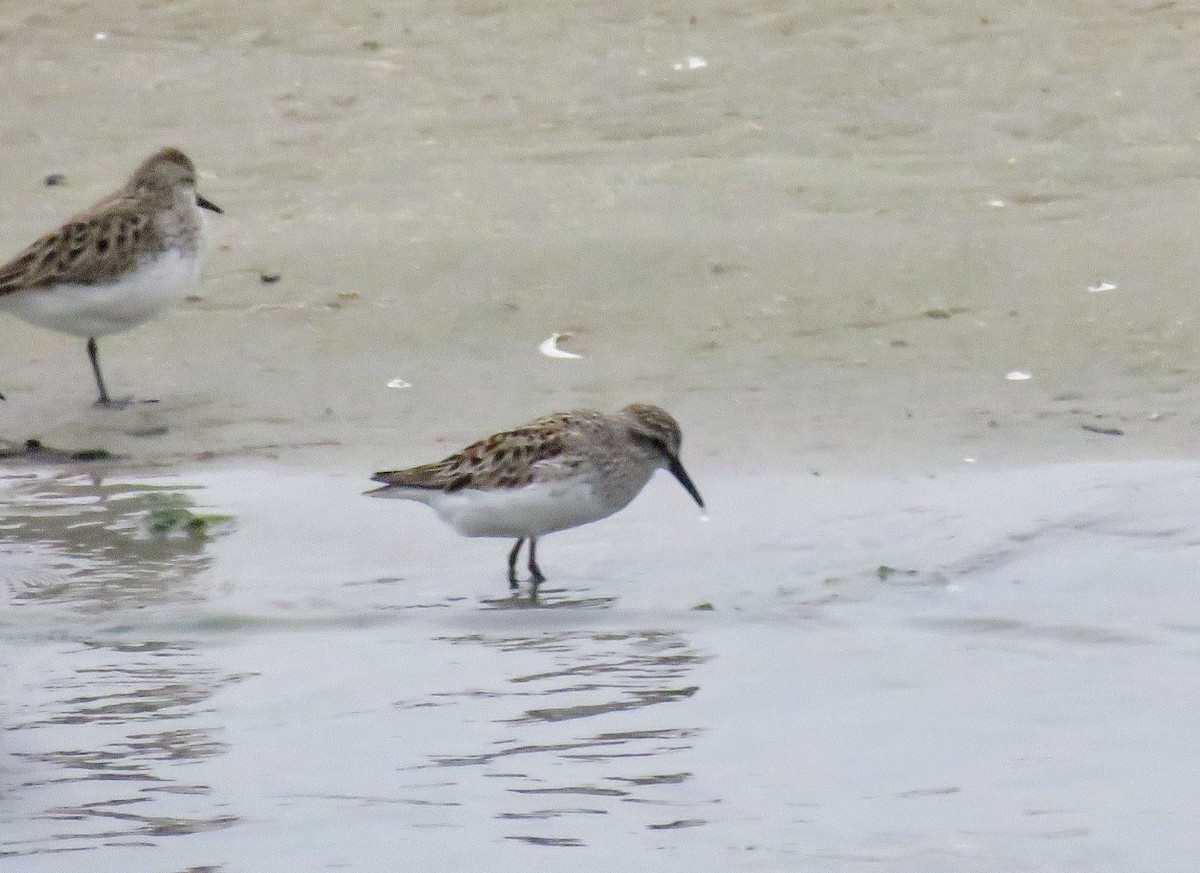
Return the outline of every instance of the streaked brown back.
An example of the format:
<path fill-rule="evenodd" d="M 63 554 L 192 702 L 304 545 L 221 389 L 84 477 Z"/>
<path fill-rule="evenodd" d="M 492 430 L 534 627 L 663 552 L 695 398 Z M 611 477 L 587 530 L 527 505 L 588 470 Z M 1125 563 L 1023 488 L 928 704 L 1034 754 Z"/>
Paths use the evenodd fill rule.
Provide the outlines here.
<path fill-rule="evenodd" d="M 558 457 L 566 448 L 568 413 L 555 413 L 523 426 L 487 437 L 440 461 L 401 470 L 377 473 L 372 479 L 386 485 L 452 492 L 464 489 L 517 488 L 528 484 L 532 480 L 534 464 Z"/>
<path fill-rule="evenodd" d="M 133 207 L 127 200 L 117 200 L 98 212 L 67 223 L 56 231 L 45 235 L 0 268 L 0 296 L 62 283 L 93 284 L 111 282 L 136 267 L 139 253 L 154 245 L 149 236 L 154 232 L 150 215 Z"/>

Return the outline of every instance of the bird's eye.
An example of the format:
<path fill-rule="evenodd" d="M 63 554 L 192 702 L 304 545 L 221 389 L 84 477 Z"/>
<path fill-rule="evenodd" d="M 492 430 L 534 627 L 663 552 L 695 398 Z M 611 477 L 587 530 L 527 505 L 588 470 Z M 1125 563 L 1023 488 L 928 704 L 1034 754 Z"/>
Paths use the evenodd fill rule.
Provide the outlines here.
<path fill-rule="evenodd" d="M 633 440 L 648 450 L 655 453 L 670 457 L 670 453 L 667 447 L 661 440 L 639 431 L 634 430 L 630 432 Z"/>

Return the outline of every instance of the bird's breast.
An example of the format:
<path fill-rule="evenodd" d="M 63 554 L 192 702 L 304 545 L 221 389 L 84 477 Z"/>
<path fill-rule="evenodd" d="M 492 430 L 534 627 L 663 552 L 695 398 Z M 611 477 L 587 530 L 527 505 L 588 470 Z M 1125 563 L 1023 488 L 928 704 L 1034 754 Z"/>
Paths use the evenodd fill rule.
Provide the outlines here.
<path fill-rule="evenodd" d="M 581 480 L 546 483 L 535 483 L 517 488 L 483 490 L 465 489 L 449 494 L 442 494 L 428 502 L 448 524 L 464 536 L 520 538 L 537 536 L 582 525 L 606 517 L 622 507 L 605 501 L 591 483 Z"/>

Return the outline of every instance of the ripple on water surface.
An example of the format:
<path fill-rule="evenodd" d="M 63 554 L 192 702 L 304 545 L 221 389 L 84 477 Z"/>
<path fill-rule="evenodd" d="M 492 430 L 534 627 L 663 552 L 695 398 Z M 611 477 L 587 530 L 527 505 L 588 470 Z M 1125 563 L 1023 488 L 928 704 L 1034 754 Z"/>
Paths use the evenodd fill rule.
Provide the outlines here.
<path fill-rule="evenodd" d="M 206 833 L 221 831 L 224 846 L 252 840 L 264 803 L 284 822 L 353 827 L 365 809 L 388 811 L 390 828 L 483 830 L 496 839 L 544 849 L 590 846 L 608 829 L 688 829 L 704 822 L 686 788 L 692 776 L 684 758 L 703 730 L 679 705 L 697 693 L 694 669 L 706 660 L 683 633 L 614 616 L 617 596 L 585 587 L 548 586 L 536 602 L 526 594 L 475 598 L 415 591 L 398 576 L 371 577 L 343 564 L 340 579 L 307 577 L 303 572 L 250 575 L 238 539 L 255 539 L 257 554 L 272 547 L 257 526 L 269 523 L 269 512 L 245 510 L 217 484 L 206 490 L 172 479 L 133 480 L 37 472 L 8 477 L 0 517 L 0 590 L 9 607 L 3 625 L 14 684 L 5 732 L 14 780 L 1 853 L 14 859 L 89 851 L 96 859 L 138 866 L 164 849 L 182 863 Z M 212 514 L 202 500 L 236 517 Z"/>

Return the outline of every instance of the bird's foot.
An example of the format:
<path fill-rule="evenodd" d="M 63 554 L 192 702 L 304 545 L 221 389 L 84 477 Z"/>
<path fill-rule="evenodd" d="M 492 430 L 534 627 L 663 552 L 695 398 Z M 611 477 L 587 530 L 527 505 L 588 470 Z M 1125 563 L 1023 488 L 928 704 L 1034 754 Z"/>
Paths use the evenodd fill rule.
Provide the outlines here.
<path fill-rule="evenodd" d="M 134 400 L 131 396 L 121 398 L 113 399 L 106 396 L 103 396 L 95 402 L 94 406 L 97 408 L 115 411 L 122 410 L 133 404 Z"/>
<path fill-rule="evenodd" d="M 532 573 L 530 579 L 531 600 L 536 600 L 537 598 L 540 585 L 545 581 L 545 577 L 539 570 Z"/>

